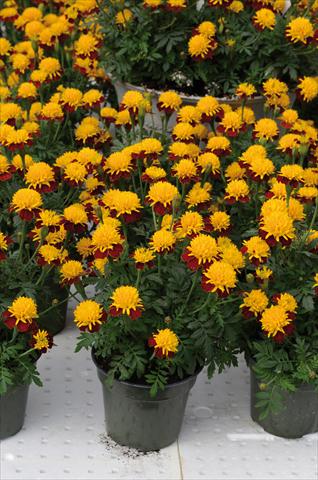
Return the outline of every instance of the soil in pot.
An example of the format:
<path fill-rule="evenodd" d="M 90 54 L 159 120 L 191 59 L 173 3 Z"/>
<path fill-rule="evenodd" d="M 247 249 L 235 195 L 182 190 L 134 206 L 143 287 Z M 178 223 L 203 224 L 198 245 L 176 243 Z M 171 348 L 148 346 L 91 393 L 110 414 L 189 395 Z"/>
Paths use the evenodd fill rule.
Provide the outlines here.
<path fill-rule="evenodd" d="M 259 418 L 261 410 L 255 407 L 257 401 L 256 397 L 256 393 L 260 391 L 259 386 L 259 381 L 251 367 L 251 416 L 254 421 L 264 428 L 267 432 L 277 436 L 291 439 L 295 438 L 299 438 L 307 434 L 318 432 L 318 394 L 313 385 L 305 384 L 301 385 L 295 392 L 287 392 L 283 390 L 280 391 L 283 403 L 283 409 L 276 414 L 271 413 L 264 419 Z"/>
<path fill-rule="evenodd" d="M 19 432 L 23 426 L 25 415 L 29 389 L 29 385 L 12 386 L 5 394 L 0 396 L 0 439 L 5 439 Z"/>
<path fill-rule="evenodd" d="M 98 376 L 102 383 L 107 434 L 119 444 L 143 451 L 156 451 L 169 445 L 176 440 L 180 432 L 189 393 L 196 380 L 197 375 L 190 376 L 184 380 L 168 384 L 164 391 L 160 391 L 154 399 L 150 395 L 150 387 L 146 385 L 115 380 L 111 388 L 105 384 L 106 374 L 100 367 L 93 354 L 93 360 L 97 368 Z"/>

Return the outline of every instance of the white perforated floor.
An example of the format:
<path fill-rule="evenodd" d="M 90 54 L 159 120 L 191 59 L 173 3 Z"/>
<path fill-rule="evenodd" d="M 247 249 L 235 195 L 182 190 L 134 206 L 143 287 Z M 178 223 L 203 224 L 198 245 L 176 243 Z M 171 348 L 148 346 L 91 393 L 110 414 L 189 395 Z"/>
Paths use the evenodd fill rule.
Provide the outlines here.
<path fill-rule="evenodd" d="M 45 385 L 42 389 L 31 386 L 24 428 L 17 435 L 1 442 L 1 480 L 115 480 L 119 479 L 136 480 L 156 479 L 169 480 L 196 480 L 200 479 L 217 480 L 273 479 L 286 480 L 295 479 L 318 480 L 318 434 L 310 435 L 298 440 L 285 440 L 267 434 L 249 418 L 249 378 L 247 370 L 243 363 L 237 370 L 231 369 L 209 381 L 201 374 L 190 396 L 182 431 L 178 442 L 158 453 L 143 454 L 117 446 L 105 436 L 101 387 L 89 354 L 83 351 L 78 354 L 73 354 L 77 332 L 70 320 L 67 328 L 55 338 L 56 347 L 39 361 L 39 368 Z"/>

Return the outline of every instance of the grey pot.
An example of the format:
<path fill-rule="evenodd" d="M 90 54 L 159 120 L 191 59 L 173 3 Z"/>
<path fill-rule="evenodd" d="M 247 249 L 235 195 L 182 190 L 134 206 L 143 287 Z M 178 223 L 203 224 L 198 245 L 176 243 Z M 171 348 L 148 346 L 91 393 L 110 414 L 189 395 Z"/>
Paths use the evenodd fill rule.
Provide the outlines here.
<path fill-rule="evenodd" d="M 276 414 L 270 414 L 263 420 L 259 419 L 261 409 L 254 407 L 257 401 L 256 397 L 256 393 L 260 391 L 259 386 L 259 381 L 251 367 L 251 417 L 257 423 L 267 432 L 277 436 L 291 439 L 295 438 L 299 438 L 307 434 L 318 432 L 318 392 L 314 390 L 313 385 L 307 384 L 303 384 L 294 392 L 289 392 L 282 390 L 280 392 L 283 400 L 284 408 Z"/>
<path fill-rule="evenodd" d="M 177 438 L 180 432 L 189 393 L 195 382 L 197 375 L 190 376 L 184 380 L 167 385 L 164 391 L 160 391 L 155 398 L 150 397 L 150 386 L 115 380 L 111 389 L 105 383 L 106 373 L 100 368 L 93 354 L 92 356 L 97 369 L 98 376 L 102 383 L 107 434 L 119 444 L 143 451 L 156 451 L 173 443 Z"/>
<path fill-rule="evenodd" d="M 3 395 L 0 396 L 0 439 L 4 439 L 17 433 L 23 427 L 26 409 L 29 385 L 13 386 Z"/>

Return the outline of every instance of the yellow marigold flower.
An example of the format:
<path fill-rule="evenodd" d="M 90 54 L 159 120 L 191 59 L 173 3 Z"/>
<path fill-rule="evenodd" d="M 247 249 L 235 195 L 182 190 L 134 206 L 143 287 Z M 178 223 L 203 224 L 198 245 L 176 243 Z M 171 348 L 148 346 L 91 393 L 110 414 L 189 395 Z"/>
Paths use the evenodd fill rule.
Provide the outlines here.
<path fill-rule="evenodd" d="M 2 86 L 0 84 L 0 101 L 2 102 L 7 101 L 10 97 L 10 91 L 8 87 Z M 0 62 L 0 70 L 1 68 L 1 60 Z"/>
<path fill-rule="evenodd" d="M 281 120 L 282 126 L 284 126 L 286 128 L 291 128 L 295 123 L 298 119 L 298 113 L 296 110 L 292 109 L 288 109 L 283 111 L 279 118 Z"/>
<path fill-rule="evenodd" d="M 24 155 L 23 161 L 21 155 L 17 154 L 19 155 L 15 155 L 12 160 L 12 165 L 18 170 L 22 172 L 23 172 L 24 168 L 27 170 L 34 162 L 31 156 L 29 155 Z"/>
<path fill-rule="evenodd" d="M 18 19 L 19 15 L 18 10 L 14 7 L 8 7 L 0 9 L 0 19 L 3 21 L 14 21 L 17 17 Z"/>
<path fill-rule="evenodd" d="M 88 219 L 87 214 L 82 204 L 76 203 L 65 208 L 63 214 L 66 221 L 67 222 L 77 225 L 76 224 L 86 225 L 88 221 Z"/>
<path fill-rule="evenodd" d="M 83 236 L 76 244 L 76 249 L 77 251 L 84 259 L 90 256 L 92 252 L 92 242 L 90 238 L 84 237 Z"/>
<path fill-rule="evenodd" d="M 133 170 L 134 166 L 132 162 L 131 154 L 128 153 L 123 150 L 113 153 L 106 159 L 105 163 L 104 168 L 109 175 L 111 181 L 116 181 L 122 178 L 129 178 Z"/>
<path fill-rule="evenodd" d="M 80 163 L 75 161 L 66 165 L 63 176 L 66 182 L 72 186 L 77 186 L 81 184 L 85 181 L 87 174 L 87 172 L 85 166 Z"/>
<path fill-rule="evenodd" d="M 121 101 L 121 105 L 132 113 L 134 114 L 138 113 L 139 110 L 144 101 L 144 98 L 141 92 L 129 90 L 124 95 Z"/>
<path fill-rule="evenodd" d="M 201 113 L 199 112 L 197 108 L 191 105 L 186 105 L 180 109 L 178 113 L 177 118 L 179 122 L 184 122 L 193 124 L 201 122 L 200 121 Z"/>
<path fill-rule="evenodd" d="M 167 4 L 167 9 L 174 12 L 178 12 L 184 9 L 187 5 L 186 0 L 167 0 L 166 6 Z"/>
<path fill-rule="evenodd" d="M 42 18 L 42 13 L 40 9 L 35 7 L 26 7 L 15 23 L 16 28 L 20 28 L 22 27 L 27 23 L 31 21 L 37 20 L 41 20 Z"/>
<path fill-rule="evenodd" d="M 312 24 L 308 18 L 304 17 L 297 17 L 289 22 L 286 28 L 285 34 L 288 39 L 293 43 L 299 43 L 306 44 L 311 41 L 314 35 L 314 29 Z"/>
<path fill-rule="evenodd" d="M 253 84 L 245 82 L 240 84 L 239 84 L 235 91 L 235 95 L 241 98 L 244 98 L 251 97 L 256 94 L 256 89 Z"/>
<path fill-rule="evenodd" d="M 77 159 L 79 163 L 80 163 L 89 169 L 91 165 L 92 166 L 96 167 L 100 165 L 101 165 L 103 159 L 103 155 L 96 150 L 89 147 L 84 147 L 78 152 L 77 153 Z"/>
<path fill-rule="evenodd" d="M 117 118 L 115 124 L 117 126 L 128 126 L 132 124 L 131 122 L 131 118 L 128 110 L 122 110 L 118 112 Z"/>
<path fill-rule="evenodd" d="M 40 351 L 44 354 L 47 350 L 47 349 L 51 348 L 53 344 L 53 340 L 49 333 L 45 330 L 37 330 L 37 331 L 32 337 L 31 344 L 33 348 Z"/>
<path fill-rule="evenodd" d="M 130 21 L 132 20 L 133 16 L 133 14 L 131 10 L 126 8 L 121 11 L 118 12 L 115 17 L 116 24 L 125 26 Z"/>
<path fill-rule="evenodd" d="M 197 108 L 201 114 L 201 121 L 204 122 L 210 122 L 215 115 L 221 110 L 221 108 L 218 101 L 215 97 L 209 96 L 205 96 L 200 99 L 197 104 Z"/>
<path fill-rule="evenodd" d="M 0 113 L 0 122 L 6 123 L 7 122 L 11 120 L 15 120 L 21 118 L 23 112 L 21 107 L 15 103 L 7 103 L 1 104 Z"/>
<path fill-rule="evenodd" d="M 153 166 L 146 168 L 143 174 L 142 175 L 142 180 L 150 183 L 159 181 L 165 179 L 167 175 L 166 171 L 162 168 L 160 167 Z"/>
<path fill-rule="evenodd" d="M 43 120 L 62 120 L 64 116 L 63 111 L 61 107 L 58 103 L 53 102 L 49 102 L 43 106 L 40 114 L 40 118 Z"/>
<path fill-rule="evenodd" d="M 242 313 L 245 318 L 249 318 L 253 316 L 258 316 L 268 307 L 269 300 L 266 294 L 261 290 L 252 290 L 252 291 L 244 293 L 244 298 L 243 302 L 240 306 Z"/>
<path fill-rule="evenodd" d="M 269 78 L 268 80 L 264 81 L 262 86 L 263 88 L 264 95 L 267 97 L 279 97 L 283 95 L 288 93 L 288 88 L 287 84 L 281 81 L 276 78 Z"/>
<path fill-rule="evenodd" d="M 144 0 L 143 2 L 143 6 L 148 7 L 154 9 L 155 9 L 161 5 L 162 4 L 162 0 Z"/>
<path fill-rule="evenodd" d="M 188 211 L 183 214 L 180 218 L 179 222 L 175 223 L 176 233 L 179 238 L 183 238 L 187 236 L 191 237 L 199 233 L 203 230 L 204 226 L 203 217 L 199 213 L 195 212 Z"/>
<path fill-rule="evenodd" d="M 276 22 L 276 17 L 273 11 L 269 9 L 265 8 L 260 8 L 262 9 L 257 10 L 252 20 L 257 29 L 262 30 L 268 28 L 269 30 L 273 30 L 275 26 Z"/>
<path fill-rule="evenodd" d="M 155 356 L 159 358 L 170 357 L 174 355 L 178 350 L 179 341 L 177 335 L 170 329 L 169 328 L 158 330 L 158 333 L 152 335 L 148 342 L 149 346 L 154 347 L 155 351 Z"/>
<path fill-rule="evenodd" d="M 210 192 L 211 188 L 211 184 L 206 183 L 202 188 L 200 183 L 196 183 L 191 189 L 188 193 L 186 197 L 186 202 L 189 206 L 191 208 L 195 207 L 201 209 L 205 209 L 210 203 L 211 197 Z"/>
<path fill-rule="evenodd" d="M 40 125 L 36 122 L 25 122 L 23 125 L 23 129 L 27 131 L 31 137 L 32 136 L 37 135 L 40 131 Z"/>
<path fill-rule="evenodd" d="M 229 295 L 232 289 L 235 288 L 237 281 L 237 276 L 235 270 L 232 265 L 222 260 L 220 261 L 216 261 L 206 270 L 204 272 L 202 276 L 202 288 L 208 292 L 215 293 L 219 296 L 223 297 Z"/>
<path fill-rule="evenodd" d="M 173 142 L 169 147 L 169 152 L 168 150 L 169 157 L 171 160 L 175 160 L 189 157 L 189 144 L 182 142 Z"/>
<path fill-rule="evenodd" d="M 74 152 L 70 151 L 71 152 L 66 152 L 58 157 L 55 162 L 54 165 L 55 166 L 62 169 L 65 169 L 66 166 L 73 162 L 77 160 L 78 152 Z"/>
<path fill-rule="evenodd" d="M 98 330 L 101 324 L 106 320 L 106 316 L 102 306 L 98 303 L 92 300 L 85 300 L 77 305 L 74 311 L 74 321 L 78 328 L 83 331 L 87 330 L 90 331 L 94 331 Z"/>
<path fill-rule="evenodd" d="M 205 268 L 209 266 L 213 261 L 217 259 L 219 254 L 219 250 L 215 239 L 208 235 L 204 234 L 197 234 L 191 241 L 189 245 L 185 250 L 181 258 L 186 263 L 188 268 L 192 270 L 197 270 L 200 268 Z"/>
<path fill-rule="evenodd" d="M 174 141 L 178 140 L 183 141 L 189 141 L 193 140 L 194 133 L 194 129 L 192 125 L 189 123 L 185 122 L 181 122 L 176 124 L 174 128 L 173 127 L 172 136 Z"/>
<path fill-rule="evenodd" d="M 243 241 L 243 246 L 241 250 L 242 253 L 246 254 L 251 262 L 252 263 L 257 266 L 260 264 L 265 262 L 270 255 L 270 248 L 266 241 L 261 238 L 257 236 L 250 237 L 250 239 Z"/>
<path fill-rule="evenodd" d="M 38 162 L 32 164 L 27 171 L 25 175 L 25 181 L 30 189 L 31 187 L 41 193 L 53 191 L 56 188 L 57 184 L 55 180 L 54 171 L 52 167 L 48 164 L 44 162 Z"/>
<path fill-rule="evenodd" d="M 59 60 L 55 58 L 51 57 L 47 57 L 40 61 L 39 66 L 39 70 L 45 72 L 46 75 L 46 79 L 55 80 L 56 80 L 61 77 L 62 69 Z"/>
<path fill-rule="evenodd" d="M 256 277 L 259 281 L 261 283 L 266 283 L 272 277 L 273 273 L 273 272 L 270 268 L 266 266 L 264 266 L 256 268 L 255 273 Z"/>
<path fill-rule="evenodd" d="M 300 165 L 296 164 L 290 164 L 286 165 L 283 165 L 277 177 L 277 180 L 283 183 L 288 184 L 295 188 L 302 182 L 303 176 L 303 169 Z"/>
<path fill-rule="evenodd" d="M 128 315 L 133 321 L 140 317 L 143 309 L 144 309 L 143 304 L 138 292 L 137 288 L 127 285 L 116 288 L 111 296 L 112 303 L 111 303 L 109 311 L 110 315 L 113 316 Z"/>
<path fill-rule="evenodd" d="M 178 191 L 176 187 L 170 183 L 165 181 L 160 181 L 155 183 L 150 186 L 148 194 L 146 198 L 147 202 L 152 206 L 157 214 L 162 215 L 171 211 L 173 203 L 177 200 L 179 195 Z"/>
<path fill-rule="evenodd" d="M 297 193 L 297 197 L 305 203 L 314 202 L 318 196 L 318 188 L 314 187 L 313 187 L 308 186 L 299 188 Z"/>
<path fill-rule="evenodd" d="M 99 106 L 101 102 L 102 102 L 104 98 L 102 93 L 99 90 L 95 89 L 91 89 L 84 93 L 84 94 L 82 98 L 83 105 L 87 107 L 92 108 Z"/>
<path fill-rule="evenodd" d="M 194 127 L 194 135 L 197 139 L 202 140 L 206 140 L 209 136 L 209 132 L 208 127 L 202 124 L 195 124 Z"/>
<path fill-rule="evenodd" d="M 280 332 L 285 334 L 284 326 L 285 327 L 293 321 L 289 318 L 287 312 L 280 306 L 276 305 L 268 308 L 264 311 L 260 320 L 263 329 L 266 333 L 268 337 L 274 337 Z"/>
<path fill-rule="evenodd" d="M 84 270 L 82 266 L 81 262 L 74 260 L 69 260 L 62 265 L 60 269 L 60 274 L 61 280 L 63 284 L 73 284 L 77 282 L 84 273 Z"/>
<path fill-rule="evenodd" d="M 260 224 L 260 236 L 271 246 L 275 246 L 279 242 L 286 246 L 290 244 L 295 237 L 295 231 L 292 218 L 288 214 L 287 212 L 281 211 L 273 211 L 273 212 L 263 217 L 262 218 Z"/>
<path fill-rule="evenodd" d="M 79 38 L 74 44 L 74 51 L 76 56 L 85 57 L 89 57 L 93 56 L 95 52 L 97 52 L 99 44 L 99 42 L 97 38 L 91 33 L 86 33 L 88 34 L 82 34 Z"/>
<path fill-rule="evenodd" d="M 104 258 L 110 256 L 116 258 L 122 253 L 124 240 L 123 239 L 117 228 L 108 224 L 99 224 L 92 236 L 92 249 L 94 253 L 95 258 Z"/>
<path fill-rule="evenodd" d="M 4 314 L 4 322 L 10 329 L 16 327 L 20 332 L 24 332 L 28 331 L 34 322 L 35 319 L 38 318 L 37 307 L 36 303 L 31 297 L 21 296 L 16 298 L 11 305 Z"/>
<path fill-rule="evenodd" d="M 216 28 L 215 24 L 209 21 L 205 21 L 201 23 L 200 23 L 198 27 L 197 26 L 198 33 L 203 35 L 207 37 L 207 38 L 211 38 L 215 36 L 216 34 Z"/>
<path fill-rule="evenodd" d="M 33 83 L 34 82 L 35 85 L 39 86 L 45 82 L 47 77 L 46 71 L 44 70 L 34 70 L 31 72 L 30 79 Z"/>
<path fill-rule="evenodd" d="M 311 77 L 305 76 L 304 78 L 300 80 L 297 86 L 297 90 L 302 99 L 308 102 L 312 101 L 314 99 L 318 96 L 318 77 Z"/>
<path fill-rule="evenodd" d="M 267 158 L 254 157 L 256 158 L 252 159 L 248 167 L 247 171 L 249 176 L 255 181 L 259 181 L 268 180 L 269 177 L 274 173 L 275 169 L 274 163 L 269 159 Z"/>
<path fill-rule="evenodd" d="M 172 171 L 174 175 L 178 178 L 181 183 L 188 183 L 192 181 L 198 180 L 197 175 L 197 168 L 195 164 L 192 160 L 188 159 L 183 159 L 174 165 Z"/>
<path fill-rule="evenodd" d="M 61 105 L 65 106 L 66 110 L 71 111 L 73 111 L 77 109 L 82 103 L 83 94 L 82 93 L 79 89 L 73 88 L 65 88 L 61 93 L 59 102 L 60 101 Z"/>
<path fill-rule="evenodd" d="M 277 123 L 273 120 L 269 118 L 262 118 L 255 123 L 253 134 L 255 138 L 268 141 L 272 140 L 278 136 L 279 131 L 277 125 Z"/>
<path fill-rule="evenodd" d="M 12 67 L 15 72 L 15 73 L 19 73 L 24 74 L 28 68 L 29 68 L 31 63 L 30 58 L 26 55 L 18 53 L 11 55 L 11 57 Z"/>
<path fill-rule="evenodd" d="M 172 251 L 174 246 L 176 242 L 176 238 L 174 234 L 169 230 L 162 228 L 154 233 L 150 241 L 150 245 L 151 249 L 157 253 L 162 254 Z"/>
<path fill-rule="evenodd" d="M 232 244 L 231 245 L 223 247 L 221 247 L 220 252 L 221 259 L 233 266 L 233 267 L 236 271 L 241 269 L 244 267 L 245 263 L 244 256 L 236 246 L 236 245 Z"/>
<path fill-rule="evenodd" d="M 305 168 L 303 172 L 303 181 L 305 186 L 317 186 L 318 188 L 318 169 L 312 168 Z"/>
<path fill-rule="evenodd" d="M 37 212 L 42 205 L 42 200 L 41 196 L 37 191 L 27 188 L 23 188 L 15 192 L 12 198 L 11 206 L 12 210 L 18 212 L 21 218 L 27 220 L 31 220 L 33 217 L 35 212 Z"/>
<path fill-rule="evenodd" d="M 228 180 L 233 180 L 242 179 L 245 177 L 246 171 L 244 168 L 242 168 L 238 162 L 233 162 L 226 168 L 225 175 Z"/>
<path fill-rule="evenodd" d="M 225 191 L 224 199 L 225 199 L 227 203 L 232 204 L 238 201 L 244 203 L 248 202 L 249 200 L 249 188 L 247 183 L 243 180 L 231 180 L 227 185 Z"/>
<path fill-rule="evenodd" d="M 230 112 L 225 113 L 222 119 L 217 128 L 219 132 L 227 134 L 229 136 L 234 136 L 238 135 L 238 134 L 241 129 L 243 125 L 242 124 L 241 118 L 237 112 L 232 111 Z"/>
<path fill-rule="evenodd" d="M 35 20 L 34 21 L 28 22 L 25 26 L 24 30 L 25 34 L 25 37 L 31 40 L 37 40 L 41 32 L 45 27 L 42 22 Z"/>
<path fill-rule="evenodd" d="M 255 123 L 255 116 L 254 111 L 250 108 L 245 106 L 243 109 L 242 105 L 235 110 L 235 111 L 246 125 L 251 125 Z"/>
<path fill-rule="evenodd" d="M 298 150 L 299 147 L 301 142 L 301 136 L 297 134 L 291 133 L 287 133 L 289 134 L 284 135 L 279 139 L 277 149 L 280 150 L 285 153 L 293 153 L 294 150 Z"/>
<path fill-rule="evenodd" d="M 139 247 L 134 251 L 133 256 L 136 266 L 137 269 L 144 269 L 145 266 L 149 266 L 149 267 L 153 266 L 155 257 L 154 253 L 148 248 L 143 247 Z"/>
<path fill-rule="evenodd" d="M 210 151 L 219 156 L 221 156 L 227 154 L 231 152 L 231 146 L 230 142 L 226 137 L 222 136 L 216 136 L 209 138 L 206 149 Z"/>
<path fill-rule="evenodd" d="M 60 263 L 64 260 L 67 255 L 66 251 L 61 250 L 54 246 L 49 244 L 45 244 L 40 247 L 38 253 L 39 258 L 37 262 L 41 265 L 56 265 Z"/>
<path fill-rule="evenodd" d="M 44 209 L 39 212 L 39 213 L 37 217 L 36 226 L 39 227 L 56 227 L 60 225 L 61 221 L 61 215 L 57 214 L 54 210 Z"/>
<path fill-rule="evenodd" d="M 211 152 L 206 152 L 200 155 L 199 155 L 196 162 L 201 171 L 201 173 L 210 172 L 211 172 L 212 176 L 214 176 L 219 177 L 221 165 L 218 156 Z"/>
<path fill-rule="evenodd" d="M 92 264 L 94 268 L 98 271 L 100 275 L 104 275 L 105 273 L 105 266 L 107 265 L 108 261 L 108 259 L 106 258 L 96 258 L 98 259 L 94 259 Z"/>
<path fill-rule="evenodd" d="M 286 312 L 295 313 L 298 307 L 297 301 L 296 300 L 293 295 L 292 295 L 288 293 L 279 293 L 281 294 L 274 295 L 273 300 L 276 304 L 283 308 Z"/>
<path fill-rule="evenodd" d="M 139 198 L 136 193 L 130 191 L 126 191 L 114 190 L 114 194 L 112 199 L 112 203 L 109 206 L 112 213 L 116 214 L 116 218 L 122 216 L 124 221 L 127 223 L 130 223 L 139 220 L 140 216 L 140 211 L 142 207 Z"/>
<path fill-rule="evenodd" d="M 198 60 L 202 60 L 211 57 L 213 52 L 217 46 L 216 42 L 211 40 L 210 38 L 203 34 L 196 34 L 189 39 L 188 46 L 188 51 L 191 57 Z"/>
<path fill-rule="evenodd" d="M 180 107 L 182 103 L 181 97 L 175 92 L 173 91 L 168 91 L 161 93 L 158 99 L 158 104 L 157 104 L 159 111 L 164 111 L 167 113 L 171 113 L 175 111 L 179 110 Z"/>
<path fill-rule="evenodd" d="M 233 0 L 227 8 L 231 11 L 235 13 L 239 13 L 244 10 L 244 5 L 241 1 L 237 0 Z"/>
<path fill-rule="evenodd" d="M 207 230 L 211 230 L 219 234 L 223 234 L 227 233 L 230 227 L 230 217 L 226 212 L 220 211 L 216 211 L 208 217 L 206 228 Z"/>
<path fill-rule="evenodd" d="M 115 122 L 118 115 L 118 114 L 117 110 L 111 107 L 103 107 L 100 111 L 100 113 L 101 117 L 107 121 L 108 123 L 112 123 Z"/>
<path fill-rule="evenodd" d="M 9 55 L 11 51 L 11 45 L 10 41 L 3 37 L 1 38 L 0 39 L 0 57 L 3 57 Z"/>
<path fill-rule="evenodd" d="M 86 117 L 77 127 L 75 131 L 75 134 L 76 140 L 80 141 L 85 144 L 86 143 L 94 139 L 96 139 L 101 132 L 101 127 L 100 129 L 99 123 L 97 119 L 92 117 Z"/>

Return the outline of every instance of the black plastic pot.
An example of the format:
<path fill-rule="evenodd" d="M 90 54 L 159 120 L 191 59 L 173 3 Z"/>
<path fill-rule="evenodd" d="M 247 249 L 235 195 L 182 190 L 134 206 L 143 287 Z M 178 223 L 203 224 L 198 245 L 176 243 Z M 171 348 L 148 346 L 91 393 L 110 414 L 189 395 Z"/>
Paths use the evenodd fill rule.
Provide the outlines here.
<path fill-rule="evenodd" d="M 29 389 L 29 385 L 13 386 L 3 395 L 0 396 L 0 439 L 4 439 L 17 433 L 23 427 Z"/>
<path fill-rule="evenodd" d="M 156 451 L 173 443 L 177 438 L 180 432 L 189 393 L 195 382 L 197 375 L 193 375 L 179 382 L 168 384 L 164 391 L 160 391 L 155 398 L 150 397 L 150 386 L 115 380 L 111 389 L 105 383 L 106 373 L 100 368 L 93 353 L 93 360 L 97 368 L 98 376 L 102 383 L 104 400 L 106 426 L 107 434 L 119 444 L 143 451 Z"/>
<path fill-rule="evenodd" d="M 318 392 L 314 390 L 313 385 L 307 384 L 303 384 L 294 392 L 280 391 L 283 401 L 284 408 L 276 414 L 270 414 L 264 419 L 260 421 L 259 417 L 261 410 L 255 407 L 257 401 L 256 397 L 256 393 L 260 391 L 259 386 L 259 381 L 251 367 L 251 417 L 257 423 L 267 432 L 277 436 L 291 439 L 295 438 L 299 438 L 307 434 L 318 432 Z"/>
<path fill-rule="evenodd" d="M 62 287 L 51 279 L 48 282 L 44 287 L 42 292 L 37 295 L 38 311 L 40 312 L 48 309 L 56 303 L 59 303 L 63 301 L 63 303 L 51 309 L 48 313 L 41 316 L 38 322 L 40 327 L 48 331 L 51 335 L 55 335 L 64 329 L 66 323 L 67 307 L 67 301 L 65 301 L 69 295 L 69 289 L 66 287 Z"/>

